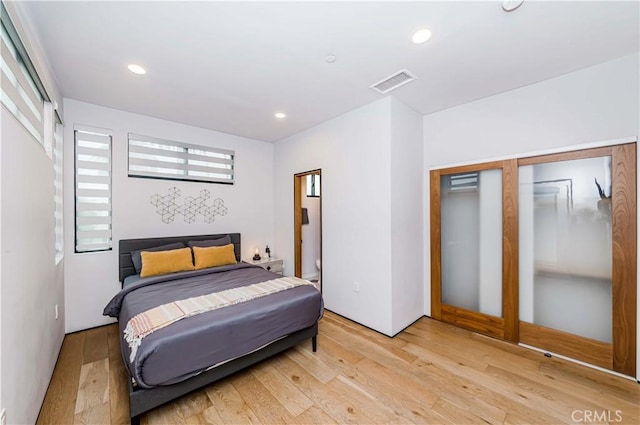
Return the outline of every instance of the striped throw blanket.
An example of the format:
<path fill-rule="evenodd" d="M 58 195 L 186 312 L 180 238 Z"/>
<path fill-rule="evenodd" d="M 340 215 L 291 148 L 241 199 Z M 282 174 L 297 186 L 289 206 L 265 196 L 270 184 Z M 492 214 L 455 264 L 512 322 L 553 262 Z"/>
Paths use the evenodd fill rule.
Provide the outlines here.
<path fill-rule="evenodd" d="M 124 330 L 124 337 L 130 348 L 130 362 L 134 361 L 138 348 L 141 344 L 143 338 L 160 329 L 185 318 L 221 308 L 241 303 L 303 285 L 313 285 L 311 282 L 294 277 L 283 277 L 242 287 L 234 288 L 164 304 L 138 314 L 129 320 Z"/>

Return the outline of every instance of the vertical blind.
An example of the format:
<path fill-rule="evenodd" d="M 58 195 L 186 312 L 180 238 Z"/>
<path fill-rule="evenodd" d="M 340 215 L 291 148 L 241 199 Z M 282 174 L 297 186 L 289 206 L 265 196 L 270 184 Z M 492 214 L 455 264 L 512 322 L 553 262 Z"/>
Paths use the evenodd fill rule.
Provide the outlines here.
<path fill-rule="evenodd" d="M 0 98 L 1 102 L 35 138 L 39 143 L 43 144 L 43 108 L 44 100 L 41 94 L 26 67 L 24 59 L 18 52 L 5 27 L 2 22 L 0 35 L 1 51 L 0 67 L 1 71 L 0 84 Z"/>
<path fill-rule="evenodd" d="M 190 144 L 134 134 L 129 134 L 128 175 L 132 177 L 145 177 L 169 179 L 234 184 L 234 163 L 235 151 Z"/>
<path fill-rule="evenodd" d="M 109 250 L 112 248 L 111 191 L 111 156 L 112 136 L 103 130 L 89 129 L 75 129 L 75 252 L 85 252 Z"/>

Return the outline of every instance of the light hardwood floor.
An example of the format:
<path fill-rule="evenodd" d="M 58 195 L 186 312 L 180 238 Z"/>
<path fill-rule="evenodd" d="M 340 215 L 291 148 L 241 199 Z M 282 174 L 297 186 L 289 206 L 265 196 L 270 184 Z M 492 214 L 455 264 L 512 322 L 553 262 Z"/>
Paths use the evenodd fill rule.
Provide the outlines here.
<path fill-rule="evenodd" d="M 540 353 L 482 336 L 424 317 L 392 339 L 327 311 L 320 323 L 317 352 L 313 353 L 308 342 L 210 386 L 150 412 L 142 417 L 142 424 L 228 424 L 261 423 L 324 424 L 335 423 L 398 424 L 421 423 L 446 424 L 488 423 L 494 424 L 591 423 L 639 423 L 640 384 L 555 358 L 546 358 Z M 111 325 L 66 336 L 37 424 L 103 423 L 128 424 L 128 403 L 126 375 L 120 354 L 116 325 Z"/>

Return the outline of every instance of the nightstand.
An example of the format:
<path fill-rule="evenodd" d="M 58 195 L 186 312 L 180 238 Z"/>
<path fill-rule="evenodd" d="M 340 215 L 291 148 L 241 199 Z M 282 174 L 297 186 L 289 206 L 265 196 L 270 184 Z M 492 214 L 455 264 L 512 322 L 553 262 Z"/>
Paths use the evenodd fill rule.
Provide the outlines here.
<path fill-rule="evenodd" d="M 273 258 L 263 258 L 257 261 L 250 260 L 244 260 L 244 262 L 255 265 L 257 265 L 269 271 L 283 275 L 284 269 L 284 260 L 271 257 Z"/>

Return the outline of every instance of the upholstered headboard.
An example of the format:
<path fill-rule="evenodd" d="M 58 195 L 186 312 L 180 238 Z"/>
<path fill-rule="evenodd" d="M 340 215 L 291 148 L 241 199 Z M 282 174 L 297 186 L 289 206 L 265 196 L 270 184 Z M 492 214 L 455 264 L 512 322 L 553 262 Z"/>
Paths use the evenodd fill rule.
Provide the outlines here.
<path fill-rule="evenodd" d="M 238 233 L 231 233 L 227 234 L 201 235 L 151 238 L 129 239 L 119 240 L 119 279 L 122 283 L 127 276 L 136 274 L 131 257 L 131 252 L 162 245 L 178 242 L 183 242 L 186 246 L 188 241 L 199 241 L 219 238 L 224 236 L 229 235 L 234 246 L 234 250 L 237 262 L 241 261 L 241 235 Z"/>

